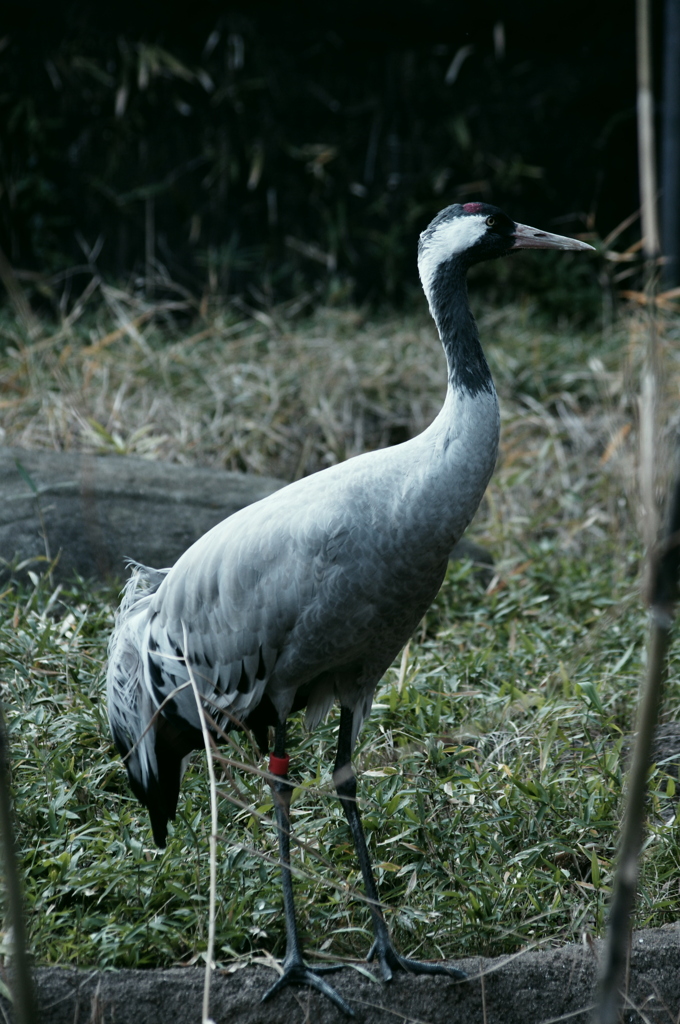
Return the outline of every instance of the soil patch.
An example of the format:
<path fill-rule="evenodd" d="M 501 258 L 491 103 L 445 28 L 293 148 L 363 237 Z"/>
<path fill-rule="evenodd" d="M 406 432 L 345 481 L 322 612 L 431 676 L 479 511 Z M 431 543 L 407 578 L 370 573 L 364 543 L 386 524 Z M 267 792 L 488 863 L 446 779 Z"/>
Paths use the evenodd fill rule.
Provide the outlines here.
<path fill-rule="evenodd" d="M 355 1010 L 358 1024 L 523 1024 L 543 1024 L 567 1019 L 573 1024 L 587 1024 L 592 1006 L 597 962 L 603 944 L 596 942 L 593 947 L 574 946 L 495 959 L 472 958 L 459 963 L 470 975 L 466 983 L 443 978 L 398 976 L 389 984 L 374 983 L 353 968 L 344 968 L 331 981 Z M 203 974 L 200 968 L 157 970 L 86 971 L 44 967 L 36 972 L 42 1024 L 200 1024 Z M 249 966 L 227 974 L 215 974 L 211 991 L 211 1014 L 217 1024 L 339 1024 L 348 1020 L 321 996 L 304 988 L 288 989 L 263 1006 L 260 998 L 274 979 L 273 971 L 263 966 Z M 628 1024 L 639 1021 L 649 1024 L 673 1024 L 680 1014 L 680 927 L 676 925 L 634 933 L 631 945 L 630 967 L 623 1020 Z M 13 1019 L 6 1003 L 0 1002 L 9 1020 Z"/>

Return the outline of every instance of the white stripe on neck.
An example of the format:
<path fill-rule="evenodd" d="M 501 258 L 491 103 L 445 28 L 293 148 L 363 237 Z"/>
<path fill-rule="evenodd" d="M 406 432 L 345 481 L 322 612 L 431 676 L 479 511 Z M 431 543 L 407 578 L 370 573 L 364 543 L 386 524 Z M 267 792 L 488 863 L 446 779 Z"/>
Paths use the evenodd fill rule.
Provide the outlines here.
<path fill-rule="evenodd" d="M 431 290 L 437 270 L 441 264 L 453 256 L 469 249 L 479 241 L 486 231 L 486 219 L 483 214 L 471 215 L 467 214 L 441 223 L 425 241 L 418 258 L 418 266 L 422 285 L 432 313 Z"/>

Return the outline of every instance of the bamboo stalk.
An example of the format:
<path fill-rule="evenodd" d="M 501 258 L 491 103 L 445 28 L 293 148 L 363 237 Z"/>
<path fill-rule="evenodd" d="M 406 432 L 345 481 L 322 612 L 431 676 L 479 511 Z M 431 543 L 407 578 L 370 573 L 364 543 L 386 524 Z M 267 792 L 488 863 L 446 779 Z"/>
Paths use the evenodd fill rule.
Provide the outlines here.
<path fill-rule="evenodd" d="M 643 252 L 645 256 L 645 307 L 648 328 L 646 357 L 641 389 L 640 412 L 640 488 L 644 518 L 643 531 L 646 548 L 650 552 L 657 539 L 659 523 L 655 498 L 654 475 L 656 464 L 654 449 L 657 432 L 657 405 L 659 376 L 655 300 L 657 277 L 656 263 L 660 250 L 657 201 L 653 88 L 652 83 L 651 10 L 650 0 L 636 0 L 638 160 Z"/>
<path fill-rule="evenodd" d="M 26 940 L 19 873 L 16 858 L 15 843 L 11 817 L 9 778 L 9 749 L 3 714 L 0 705 L 0 837 L 3 845 L 5 883 L 9 916 L 12 928 L 13 940 L 13 980 L 14 1008 L 17 1024 L 34 1024 L 38 1020 L 31 973 L 26 947 Z"/>
<path fill-rule="evenodd" d="M 620 982 L 626 964 L 630 918 L 633 910 L 637 880 L 639 855 L 642 843 L 645 796 L 653 735 L 656 724 L 666 666 L 666 658 L 673 621 L 673 607 L 678 595 L 678 578 L 680 566 L 680 470 L 672 490 L 665 543 L 652 556 L 651 628 L 649 641 L 646 680 L 638 715 L 637 734 L 629 777 L 628 795 L 620 848 L 600 983 L 600 997 L 595 1019 L 598 1024 L 616 1024 L 619 1018 Z"/>
<path fill-rule="evenodd" d="M 656 171 L 653 88 L 652 83 L 651 17 L 650 0 L 636 0 L 637 76 L 637 104 L 638 154 L 644 255 L 649 259 L 655 259 L 659 253 L 659 233 L 656 203 L 657 179 Z"/>
<path fill-rule="evenodd" d="M 657 402 L 659 374 L 655 296 L 659 236 L 656 203 L 656 179 L 652 81 L 650 0 L 637 0 L 638 149 L 643 242 L 645 257 L 645 308 L 648 320 L 647 348 L 640 395 L 640 488 L 644 515 L 643 529 L 647 555 L 647 579 L 651 618 L 646 678 L 638 713 L 637 733 L 628 781 L 628 792 L 600 978 L 599 995 L 594 1017 L 597 1024 L 618 1024 L 621 999 L 621 982 L 627 959 L 630 925 L 636 894 L 639 856 L 642 844 L 647 780 L 654 730 L 657 722 L 676 597 L 680 550 L 680 470 L 670 497 L 665 543 L 657 548 L 658 518 L 655 495 L 655 477 L 658 457 Z"/>

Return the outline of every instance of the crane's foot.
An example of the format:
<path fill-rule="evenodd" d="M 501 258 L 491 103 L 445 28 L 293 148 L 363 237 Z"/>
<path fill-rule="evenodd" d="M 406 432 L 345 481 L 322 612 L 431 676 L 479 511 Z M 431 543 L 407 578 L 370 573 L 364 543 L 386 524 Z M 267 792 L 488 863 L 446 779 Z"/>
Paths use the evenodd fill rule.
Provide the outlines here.
<path fill-rule="evenodd" d="M 355 1013 L 349 1005 L 334 988 L 321 978 L 318 971 L 313 971 L 303 963 L 293 963 L 286 968 L 284 964 L 284 973 L 267 991 L 262 998 L 262 1002 L 268 1001 L 281 990 L 290 985 L 301 985 L 314 988 L 327 998 L 348 1017 L 355 1019 Z M 329 971 L 340 968 L 328 967 L 320 969 L 320 971 Z"/>
<path fill-rule="evenodd" d="M 403 957 L 395 951 L 390 941 L 376 939 L 373 944 L 367 956 L 367 962 L 377 960 L 384 981 L 391 981 L 394 971 L 402 971 L 413 974 L 444 975 L 461 980 L 466 980 L 467 976 L 464 971 L 446 964 L 437 964 L 421 962 Z"/>

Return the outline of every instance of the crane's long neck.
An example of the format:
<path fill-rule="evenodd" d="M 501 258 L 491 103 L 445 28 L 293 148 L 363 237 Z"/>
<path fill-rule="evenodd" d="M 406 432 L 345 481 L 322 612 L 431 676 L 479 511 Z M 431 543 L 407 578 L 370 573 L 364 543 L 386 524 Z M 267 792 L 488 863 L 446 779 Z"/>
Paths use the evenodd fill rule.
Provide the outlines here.
<path fill-rule="evenodd" d="M 468 304 L 466 276 L 466 268 L 460 259 L 454 258 L 441 265 L 427 290 L 427 298 L 444 347 L 447 361 L 449 388 L 462 391 L 473 397 L 481 392 L 494 393 L 492 377 L 479 340 L 477 326 Z"/>
<path fill-rule="evenodd" d="M 468 305 L 464 266 L 453 259 L 440 267 L 425 291 L 445 350 L 448 369 L 448 385 L 446 399 L 439 414 L 427 430 L 411 443 L 418 455 L 410 460 L 412 479 L 419 479 L 427 501 L 418 510 L 419 526 L 434 542 L 440 542 L 443 550 L 460 537 L 477 509 L 494 468 L 498 449 L 500 425 L 498 402 L 489 367 L 481 347 L 476 324 Z"/>

